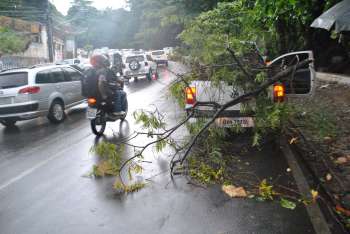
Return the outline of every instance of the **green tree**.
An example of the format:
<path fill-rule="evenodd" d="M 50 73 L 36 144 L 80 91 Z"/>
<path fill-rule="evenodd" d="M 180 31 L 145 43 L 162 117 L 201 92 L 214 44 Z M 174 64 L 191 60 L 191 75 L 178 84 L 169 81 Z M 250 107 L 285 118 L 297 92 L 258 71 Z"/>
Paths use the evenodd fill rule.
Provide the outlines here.
<path fill-rule="evenodd" d="M 24 51 L 28 42 L 25 38 L 20 36 L 13 31 L 7 28 L 0 27 L 0 55 L 3 54 L 10 54 L 22 52 Z"/>
<path fill-rule="evenodd" d="M 278 37 L 277 46 L 278 53 L 284 53 L 290 51 L 312 47 L 314 30 L 310 26 L 313 20 L 323 13 L 327 9 L 341 0 L 315 0 L 311 1 L 307 0 L 278 0 L 274 1 L 264 0 L 256 0 L 254 9 L 257 22 L 259 22 L 262 27 L 271 33 L 275 33 Z"/>

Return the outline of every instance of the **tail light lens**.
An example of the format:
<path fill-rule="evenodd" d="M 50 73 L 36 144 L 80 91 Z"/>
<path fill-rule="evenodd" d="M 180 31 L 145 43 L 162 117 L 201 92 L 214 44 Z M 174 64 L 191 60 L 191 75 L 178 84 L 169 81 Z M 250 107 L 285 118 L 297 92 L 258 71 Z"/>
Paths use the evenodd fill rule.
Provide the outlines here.
<path fill-rule="evenodd" d="M 27 87 L 19 90 L 19 94 L 35 94 L 40 92 L 40 87 L 32 86 L 34 87 Z"/>
<path fill-rule="evenodd" d="M 277 83 L 278 84 L 274 84 L 273 89 L 273 96 L 274 102 L 283 102 L 285 99 L 285 88 L 283 84 Z"/>
<path fill-rule="evenodd" d="M 196 88 L 194 87 L 187 87 L 186 90 L 186 104 L 195 104 L 196 102 Z"/>
<path fill-rule="evenodd" d="M 90 106 L 94 106 L 97 102 L 98 101 L 94 98 L 88 98 L 88 105 Z"/>

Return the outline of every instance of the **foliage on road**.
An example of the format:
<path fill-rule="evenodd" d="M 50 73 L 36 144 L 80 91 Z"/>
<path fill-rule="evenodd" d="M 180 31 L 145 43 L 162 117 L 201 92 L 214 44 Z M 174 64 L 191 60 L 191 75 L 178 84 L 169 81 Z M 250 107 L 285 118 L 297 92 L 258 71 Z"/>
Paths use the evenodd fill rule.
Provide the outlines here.
<path fill-rule="evenodd" d="M 117 178 L 113 186 L 115 190 L 127 193 L 135 192 L 145 187 L 146 185 L 145 183 L 137 181 L 133 183 L 133 175 L 142 173 L 143 169 L 139 164 L 133 161 L 127 164 L 127 169 L 128 179 L 131 183 L 124 183 L 121 176 L 122 164 L 122 156 L 124 152 L 125 148 L 125 144 L 117 144 L 119 145 L 103 141 L 94 146 L 90 149 L 90 153 L 94 154 L 99 156 L 99 162 L 95 165 L 93 167 L 91 174 L 96 177 L 113 176 Z"/>
<path fill-rule="evenodd" d="M 111 175 L 117 175 L 119 174 L 119 170 L 122 162 L 122 154 L 124 150 L 124 146 L 119 147 L 117 145 L 106 142 L 102 142 L 98 144 L 91 148 L 90 152 L 99 156 L 100 160 L 99 164 L 95 165 L 93 169 L 93 175 L 100 177 L 100 176 Z"/>

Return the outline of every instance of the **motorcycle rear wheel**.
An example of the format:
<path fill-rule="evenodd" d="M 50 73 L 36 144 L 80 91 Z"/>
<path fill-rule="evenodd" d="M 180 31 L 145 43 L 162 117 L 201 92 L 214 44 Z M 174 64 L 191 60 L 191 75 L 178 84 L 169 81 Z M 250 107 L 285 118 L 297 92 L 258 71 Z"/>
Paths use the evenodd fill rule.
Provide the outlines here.
<path fill-rule="evenodd" d="M 106 128 L 106 120 L 101 120 L 101 123 L 97 124 L 97 119 L 93 119 L 90 124 L 91 126 L 92 132 L 97 136 L 101 136 L 103 135 Z"/>

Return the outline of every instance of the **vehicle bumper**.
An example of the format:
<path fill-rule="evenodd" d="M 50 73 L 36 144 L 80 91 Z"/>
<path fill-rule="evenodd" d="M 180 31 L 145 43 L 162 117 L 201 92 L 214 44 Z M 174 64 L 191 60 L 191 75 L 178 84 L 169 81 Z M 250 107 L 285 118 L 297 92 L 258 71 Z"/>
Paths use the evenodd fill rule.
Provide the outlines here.
<path fill-rule="evenodd" d="M 248 114 L 243 114 L 238 110 L 224 110 L 218 117 L 215 121 L 215 126 L 225 128 L 229 128 L 237 126 L 239 126 L 243 128 L 250 128 L 254 127 L 254 118 L 252 113 Z M 189 114 L 193 112 L 193 116 L 192 119 L 208 119 L 214 116 L 216 112 L 216 110 L 210 109 L 191 109 L 190 105 L 186 105 L 185 111 Z"/>
<path fill-rule="evenodd" d="M 38 110 L 39 108 L 39 103 L 34 102 L 32 103 L 20 104 L 12 105 L 0 106 L 0 119 L 6 119 L 25 120 L 30 119 L 38 117 L 43 113 Z"/>
<path fill-rule="evenodd" d="M 141 77 L 146 76 L 149 74 L 144 72 L 143 72 L 141 73 L 133 73 L 125 74 L 124 77 L 128 79 L 130 79 L 132 77 Z"/>
<path fill-rule="evenodd" d="M 168 60 L 156 60 L 154 61 L 158 64 L 164 64 L 168 63 Z"/>

